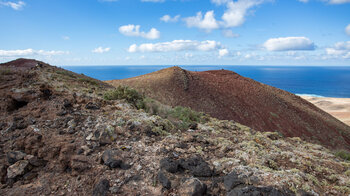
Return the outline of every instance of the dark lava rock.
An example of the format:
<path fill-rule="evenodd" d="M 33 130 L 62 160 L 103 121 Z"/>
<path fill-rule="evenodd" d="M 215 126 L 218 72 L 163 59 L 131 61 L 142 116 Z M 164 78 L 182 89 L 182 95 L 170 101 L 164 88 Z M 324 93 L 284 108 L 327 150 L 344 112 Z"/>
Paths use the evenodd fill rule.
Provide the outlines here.
<path fill-rule="evenodd" d="M 0 164 L 0 183 L 4 184 L 6 182 L 7 170 L 7 165 L 3 164 Z"/>
<path fill-rule="evenodd" d="M 167 157 L 168 158 L 165 158 L 160 161 L 160 165 L 161 169 L 163 169 L 171 173 L 175 173 L 177 172 L 179 168 L 179 164 L 178 161 L 175 160 L 171 158 Z"/>
<path fill-rule="evenodd" d="M 7 155 L 7 160 L 9 164 L 13 164 L 20 160 L 25 159 L 23 158 L 27 155 L 25 153 L 18 151 L 10 151 L 12 152 L 8 152 Z"/>
<path fill-rule="evenodd" d="M 76 155 L 72 157 L 70 164 L 71 168 L 75 171 L 79 172 L 79 173 L 89 169 L 91 168 L 91 165 L 88 160 L 86 156 L 78 155 Z"/>
<path fill-rule="evenodd" d="M 26 160 L 21 160 L 19 161 L 18 161 L 14 164 L 8 167 L 7 170 L 7 176 L 9 179 L 12 178 L 16 178 L 18 176 L 24 175 L 27 171 L 28 170 L 29 162 Z"/>
<path fill-rule="evenodd" d="M 102 155 L 102 159 L 103 163 L 112 169 L 114 168 L 129 169 L 130 167 L 131 166 L 126 164 L 120 159 L 118 159 L 118 155 L 117 151 L 112 150 L 108 149 Z"/>
<path fill-rule="evenodd" d="M 246 186 L 248 187 L 240 188 L 236 188 L 231 191 L 226 195 L 229 196 L 289 196 L 294 194 L 287 192 L 283 192 L 275 188 L 271 187 L 264 187 Z"/>
<path fill-rule="evenodd" d="M 207 188 L 207 186 L 198 179 L 196 178 L 192 178 L 188 179 L 180 185 L 179 190 L 180 195 L 185 196 L 200 196 L 205 195 Z"/>
<path fill-rule="evenodd" d="M 160 161 L 160 165 L 161 169 L 163 169 L 171 173 L 174 173 L 185 170 L 189 170 L 191 174 L 195 176 L 196 177 L 211 177 L 213 174 L 213 172 L 209 166 L 209 164 L 204 161 L 202 157 L 193 157 L 188 159 L 184 159 L 176 160 L 172 158 L 168 157 L 166 158 L 165 158 Z"/>
<path fill-rule="evenodd" d="M 193 157 L 186 160 L 187 159 L 180 159 L 179 161 L 180 167 L 190 171 L 195 177 L 208 177 L 212 176 L 213 173 L 209 166 L 209 164 L 204 161 L 202 157 Z"/>
<path fill-rule="evenodd" d="M 171 182 L 165 175 L 162 171 L 159 171 L 158 175 L 157 178 L 158 176 L 158 181 L 161 183 L 164 188 L 169 189 L 171 188 Z"/>
<path fill-rule="evenodd" d="M 106 144 L 110 144 L 112 143 L 112 139 L 110 135 L 106 132 L 103 132 L 100 136 L 99 138 L 99 142 L 101 146 L 108 145 Z"/>
<path fill-rule="evenodd" d="M 307 192 L 303 190 L 299 190 L 297 194 L 301 196 L 314 196 L 314 194 Z"/>
<path fill-rule="evenodd" d="M 103 179 L 94 187 L 93 192 L 93 194 L 91 195 L 96 196 L 106 196 L 109 190 L 110 184 L 109 186 L 109 181 L 105 179 Z"/>
<path fill-rule="evenodd" d="M 64 99 L 63 104 L 64 107 L 67 108 L 71 108 L 73 106 L 71 102 L 67 99 Z"/>
<path fill-rule="evenodd" d="M 91 102 L 87 103 L 89 104 L 86 104 L 85 108 L 88 109 L 92 110 L 96 110 L 100 109 L 100 105 L 99 107 L 98 105 Z"/>
<path fill-rule="evenodd" d="M 189 127 L 189 129 L 196 130 L 198 128 L 198 124 L 194 122 L 195 123 L 191 123 Z"/>
<path fill-rule="evenodd" d="M 40 159 L 37 157 L 32 155 L 28 155 L 27 157 L 26 155 L 26 158 L 29 162 L 30 164 L 36 167 L 38 167 L 45 166 L 47 162 L 48 161 L 42 160 L 44 159 Z"/>
<path fill-rule="evenodd" d="M 24 181 L 25 180 L 31 180 L 37 177 L 39 175 L 37 173 L 33 172 L 29 172 L 27 173 L 23 176 Z"/>
<path fill-rule="evenodd" d="M 46 100 L 50 98 L 52 94 L 51 89 L 50 91 L 49 87 L 45 86 L 41 86 L 40 90 L 41 94 L 42 97 Z"/>
<path fill-rule="evenodd" d="M 235 188 L 240 185 L 244 185 L 246 183 L 244 179 L 238 177 L 240 176 L 235 172 L 231 172 L 231 173 L 225 176 L 224 179 L 224 185 L 227 191 L 229 191 Z"/>

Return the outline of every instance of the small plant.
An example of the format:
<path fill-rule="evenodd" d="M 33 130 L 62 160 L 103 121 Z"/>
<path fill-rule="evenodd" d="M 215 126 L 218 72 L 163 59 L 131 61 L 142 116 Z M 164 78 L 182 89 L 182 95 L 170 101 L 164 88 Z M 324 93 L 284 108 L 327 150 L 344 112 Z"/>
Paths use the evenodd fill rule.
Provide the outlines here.
<path fill-rule="evenodd" d="M 169 111 L 169 116 L 176 119 L 180 120 L 181 122 L 182 123 L 178 124 L 179 128 L 185 130 L 183 129 L 188 129 L 191 125 L 204 121 L 203 118 L 204 114 L 199 112 L 194 111 L 187 107 L 182 107 L 178 106 L 173 109 Z"/>
<path fill-rule="evenodd" d="M 57 70 L 56 73 L 60 75 L 67 76 L 72 78 L 76 78 L 76 75 L 75 77 L 74 73 L 64 70 Z"/>
<path fill-rule="evenodd" d="M 350 161 L 350 152 L 345 150 L 341 150 L 337 152 L 336 152 L 335 156 L 336 154 L 336 156 L 346 160 Z"/>
<path fill-rule="evenodd" d="M 99 84 L 94 80 L 90 78 L 81 78 L 78 80 L 84 83 L 89 83 L 87 84 L 95 85 L 95 86 Z"/>
<path fill-rule="evenodd" d="M 1 69 L 0 71 L 0 75 L 9 75 L 14 74 L 12 73 L 14 72 L 9 69 Z"/>
<path fill-rule="evenodd" d="M 143 109 L 145 108 L 144 97 L 135 90 L 125 86 L 119 86 L 116 90 L 110 91 L 104 94 L 104 99 L 109 100 L 117 100 L 124 99 L 129 103 L 133 105 L 137 108 L 139 109 Z"/>

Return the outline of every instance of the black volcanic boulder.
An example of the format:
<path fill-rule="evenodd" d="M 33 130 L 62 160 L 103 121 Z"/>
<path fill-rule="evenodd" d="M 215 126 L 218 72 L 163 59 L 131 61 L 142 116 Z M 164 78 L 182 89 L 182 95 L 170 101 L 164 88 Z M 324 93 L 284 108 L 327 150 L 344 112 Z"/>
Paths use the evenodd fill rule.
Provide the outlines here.
<path fill-rule="evenodd" d="M 238 174 L 235 172 L 231 172 L 231 173 L 225 176 L 224 179 L 224 185 L 227 191 L 229 191 L 241 185 L 245 185 L 246 183 L 246 181 L 242 178 L 240 178 Z"/>
<path fill-rule="evenodd" d="M 212 176 L 213 173 L 208 163 L 204 161 L 202 157 L 198 156 L 199 157 L 192 157 L 188 159 L 180 159 L 179 162 L 180 167 L 190 171 L 195 177 L 208 177 Z"/>
<path fill-rule="evenodd" d="M 169 189 L 171 188 L 171 182 L 165 175 L 162 171 L 159 171 L 157 177 L 158 177 L 158 181 L 161 183 L 164 188 Z"/>
<path fill-rule="evenodd" d="M 104 164 L 105 165 L 112 169 L 114 168 L 129 169 L 130 167 L 130 165 L 126 164 L 122 161 L 118 155 L 118 152 L 115 150 L 107 149 L 102 155 L 102 161 Z"/>
<path fill-rule="evenodd" d="M 180 171 L 186 170 L 190 171 L 191 174 L 196 177 L 210 177 L 214 174 L 208 163 L 204 161 L 202 157 L 198 156 L 197 156 L 186 159 L 182 158 L 183 159 L 176 160 L 174 159 L 169 157 L 165 158 L 160 161 L 160 165 L 161 169 L 163 169 L 171 173 L 182 172 Z"/>
<path fill-rule="evenodd" d="M 185 180 L 180 186 L 179 190 L 179 194 L 183 196 L 200 196 L 205 195 L 205 194 L 207 190 L 207 186 L 198 179 L 196 178 L 192 178 Z"/>
<path fill-rule="evenodd" d="M 25 159 L 23 158 L 27 155 L 25 153 L 18 151 L 10 151 L 12 152 L 8 152 L 7 155 L 7 160 L 9 164 L 13 164 L 20 160 Z"/>
<path fill-rule="evenodd" d="M 179 165 L 178 161 L 168 157 L 167 158 L 163 158 L 160 162 L 160 167 L 168 172 L 173 173 L 175 173 L 179 171 Z"/>
<path fill-rule="evenodd" d="M 109 181 L 105 179 L 103 179 L 94 187 L 93 192 L 93 194 L 91 195 L 96 196 L 106 196 L 109 190 L 110 184 L 109 186 Z"/>

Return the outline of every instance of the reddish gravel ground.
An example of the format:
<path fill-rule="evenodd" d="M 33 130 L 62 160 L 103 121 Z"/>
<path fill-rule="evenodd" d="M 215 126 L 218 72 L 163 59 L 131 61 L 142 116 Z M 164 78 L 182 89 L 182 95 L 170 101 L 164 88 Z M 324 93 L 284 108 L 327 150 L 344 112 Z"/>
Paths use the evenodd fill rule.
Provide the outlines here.
<path fill-rule="evenodd" d="M 350 149 L 350 127 L 300 97 L 290 93 L 255 81 L 251 79 L 243 77 L 233 71 L 222 70 L 198 72 L 187 71 L 177 67 L 173 67 L 130 79 L 107 81 L 115 86 L 124 85 L 130 86 L 142 92 L 146 95 L 168 105 L 175 106 L 179 105 L 189 107 L 195 110 L 207 113 L 216 118 L 227 120 L 233 120 L 257 130 L 265 132 L 270 131 L 277 131 L 288 137 L 299 137 L 335 149 Z"/>

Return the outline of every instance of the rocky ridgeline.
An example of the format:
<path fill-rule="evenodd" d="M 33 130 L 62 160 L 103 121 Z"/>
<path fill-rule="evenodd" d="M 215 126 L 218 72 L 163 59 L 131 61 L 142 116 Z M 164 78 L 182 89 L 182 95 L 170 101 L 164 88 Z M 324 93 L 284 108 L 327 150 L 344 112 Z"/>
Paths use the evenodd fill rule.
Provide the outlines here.
<path fill-rule="evenodd" d="M 0 176 L 1 180 L 0 195 L 182 195 L 301 195 L 350 195 L 350 162 L 337 157 L 329 150 L 319 145 L 305 142 L 298 138 L 282 138 L 279 134 L 270 132 L 261 133 L 232 121 L 225 121 L 209 118 L 206 122 L 193 124 L 188 130 L 180 130 L 176 124 L 177 119 L 165 118 L 147 113 L 143 110 L 139 110 L 124 100 L 107 101 L 102 98 L 103 93 L 113 88 L 103 83 L 35 61 L 33 65 L 22 68 L 1 65 L 0 89 L 1 103 L 0 128 L 1 132 L 0 147 Z"/>

